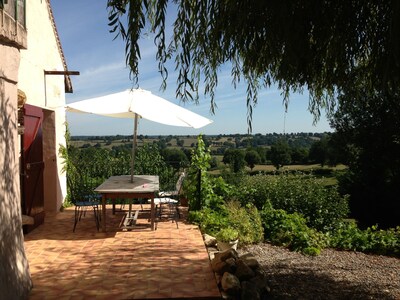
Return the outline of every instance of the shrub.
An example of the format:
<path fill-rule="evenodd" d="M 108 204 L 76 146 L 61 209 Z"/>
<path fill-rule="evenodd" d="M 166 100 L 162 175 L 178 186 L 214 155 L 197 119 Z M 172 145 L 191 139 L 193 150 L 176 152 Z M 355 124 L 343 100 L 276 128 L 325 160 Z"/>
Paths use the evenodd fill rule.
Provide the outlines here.
<path fill-rule="evenodd" d="M 215 234 L 217 235 L 215 236 L 218 241 L 224 242 L 228 242 L 237 240 L 239 238 L 239 234 L 237 230 L 231 227 L 227 227 L 223 228 Z"/>
<path fill-rule="evenodd" d="M 242 207 L 238 201 L 230 201 L 226 203 L 227 216 L 228 220 L 230 226 L 238 231 L 239 235 L 239 239 L 241 244 L 250 244 L 257 243 L 263 241 L 263 229 L 260 215 L 257 209 L 254 205 L 249 204 L 245 207 Z"/>
<path fill-rule="evenodd" d="M 201 210 L 194 211 L 190 211 L 188 216 L 188 220 L 193 223 L 198 225 L 203 233 L 206 233 L 215 236 L 217 232 L 221 230 L 222 228 L 226 228 L 229 224 L 226 212 L 222 210 L 216 211 L 208 207 L 206 207 Z"/>
<path fill-rule="evenodd" d="M 342 222 L 332 234 L 330 238 L 330 244 L 332 247 L 344 250 L 350 250 L 383 255 L 400 256 L 400 226 L 385 230 L 378 229 L 378 226 L 374 226 L 370 227 L 365 230 L 362 230 L 358 228 L 355 222 Z"/>
<path fill-rule="evenodd" d="M 366 229 L 369 239 L 369 246 L 366 250 L 373 253 L 384 255 L 400 256 L 400 226 L 395 227 L 397 228 L 392 228 L 385 230 L 378 229 L 378 226 L 373 226 Z"/>
<path fill-rule="evenodd" d="M 249 205 L 246 207 L 241 207 L 239 202 L 235 201 L 228 201 L 224 206 L 214 207 L 216 208 L 205 207 L 201 210 L 195 211 L 190 211 L 189 214 L 188 220 L 193 223 L 199 225 L 202 232 L 215 236 L 222 230 L 230 228 L 238 232 L 239 240 L 242 245 L 256 243 L 263 241 L 263 229 L 260 215 L 257 209 L 253 205 Z"/>
<path fill-rule="evenodd" d="M 308 255 L 318 255 L 323 247 L 326 245 L 326 239 L 324 235 L 316 230 L 308 227 L 304 217 L 297 213 L 290 214 L 281 209 L 264 209 L 261 214 L 262 222 L 264 229 L 264 233 L 265 239 L 273 244 L 287 247 L 292 250 L 301 252 Z"/>
<path fill-rule="evenodd" d="M 300 213 L 305 217 L 309 226 L 321 231 L 325 232 L 333 229 L 339 221 L 346 217 L 349 211 L 347 197 L 341 197 L 336 188 L 332 187 L 328 188 L 324 187 L 321 180 L 311 176 L 299 174 L 295 175 L 283 174 L 272 176 L 260 175 L 244 177 L 237 189 L 237 196 L 242 203 L 253 203 L 259 210 L 269 203 L 276 209 L 282 209 L 290 213 Z"/>

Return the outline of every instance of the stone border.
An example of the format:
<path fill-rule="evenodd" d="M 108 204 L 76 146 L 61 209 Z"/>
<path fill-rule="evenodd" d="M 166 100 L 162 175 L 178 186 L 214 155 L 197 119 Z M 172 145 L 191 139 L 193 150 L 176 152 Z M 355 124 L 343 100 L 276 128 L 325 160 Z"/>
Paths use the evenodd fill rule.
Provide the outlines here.
<path fill-rule="evenodd" d="M 223 299 L 234 299 L 249 300 L 266 299 L 270 291 L 270 289 L 267 284 L 265 275 L 258 261 L 250 252 L 239 256 L 237 251 L 233 249 L 229 249 L 224 251 L 218 251 L 216 244 L 216 239 L 206 234 L 203 234 L 203 239 L 209 255 L 210 263 Z"/>

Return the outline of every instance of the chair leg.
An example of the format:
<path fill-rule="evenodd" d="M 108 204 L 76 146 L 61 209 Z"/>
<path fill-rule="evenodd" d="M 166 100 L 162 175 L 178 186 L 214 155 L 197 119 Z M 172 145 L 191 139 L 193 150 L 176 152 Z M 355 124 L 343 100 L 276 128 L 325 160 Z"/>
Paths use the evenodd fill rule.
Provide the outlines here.
<path fill-rule="evenodd" d="M 175 222 L 178 230 L 178 208 L 176 204 L 174 203 L 168 203 L 169 216 L 172 218 L 171 221 L 172 222 L 176 221 Z"/>
<path fill-rule="evenodd" d="M 78 221 L 80 221 L 82 217 L 82 214 L 85 218 L 86 214 L 86 208 L 83 206 L 78 206 L 79 214 L 79 215 Z"/>
<path fill-rule="evenodd" d="M 174 204 L 171 204 L 172 214 L 176 224 L 178 230 L 179 227 L 178 226 L 178 216 L 179 218 L 178 206 Z"/>
<path fill-rule="evenodd" d="M 75 206 L 74 224 L 73 228 L 73 232 L 75 232 L 76 227 L 77 223 L 80 219 L 80 208 L 79 206 Z"/>
<path fill-rule="evenodd" d="M 139 201 L 141 208 L 142 212 L 144 210 L 143 207 L 143 199 L 141 198 L 140 197 Z"/>
<path fill-rule="evenodd" d="M 99 214 L 99 210 L 97 205 L 93 205 L 93 209 L 94 215 L 97 231 L 99 231 L 100 227 Z"/>
<path fill-rule="evenodd" d="M 178 210 L 178 205 L 175 205 L 175 220 L 177 228 L 178 229 L 179 229 L 178 225 L 178 221 L 180 217 L 179 208 Z"/>
<path fill-rule="evenodd" d="M 73 231 L 74 233 L 78 222 L 82 219 L 82 215 L 84 218 L 86 215 L 86 210 L 89 208 L 85 206 L 78 206 L 75 206 L 74 221 Z M 93 209 L 94 217 L 97 230 L 99 231 L 100 227 L 101 217 L 101 212 L 98 205 L 93 205 L 92 207 Z"/>
<path fill-rule="evenodd" d="M 159 205 L 155 205 L 155 230 L 157 230 L 157 227 L 158 223 L 161 219 L 161 202 Z"/>
<path fill-rule="evenodd" d="M 120 203 L 121 201 L 120 206 L 120 210 L 123 211 L 125 207 L 126 199 L 120 199 Z"/>
<path fill-rule="evenodd" d="M 175 221 L 178 230 L 179 228 L 178 222 L 179 216 L 179 211 L 177 205 L 174 204 L 176 203 L 161 203 L 157 205 L 155 209 L 156 213 L 156 218 L 157 220 L 155 225 L 155 229 L 157 229 L 157 224 L 162 218 L 164 214 L 165 214 L 168 219 L 170 218 L 172 223 L 173 222 Z"/>

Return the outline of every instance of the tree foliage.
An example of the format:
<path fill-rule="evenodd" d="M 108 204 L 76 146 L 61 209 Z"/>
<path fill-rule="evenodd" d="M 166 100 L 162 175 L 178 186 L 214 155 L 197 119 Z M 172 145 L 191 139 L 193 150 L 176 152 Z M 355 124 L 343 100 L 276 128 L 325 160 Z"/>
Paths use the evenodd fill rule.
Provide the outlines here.
<path fill-rule="evenodd" d="M 179 168 L 187 166 L 189 164 L 189 160 L 185 153 L 180 149 L 174 148 L 164 148 L 161 153 L 164 158 L 165 161 L 167 162 L 176 169 L 178 170 Z"/>
<path fill-rule="evenodd" d="M 339 108 L 331 120 L 332 126 L 337 130 L 336 137 L 338 148 L 337 152 L 345 152 L 348 159 L 350 173 L 340 181 L 342 190 L 351 195 L 351 206 L 353 215 L 366 224 L 371 225 L 378 223 L 385 226 L 392 226 L 397 225 L 400 218 L 400 204 L 399 200 L 400 188 L 400 94 L 398 90 L 389 94 L 378 91 L 371 92 L 362 81 L 354 81 L 354 88 L 338 98 Z M 349 99 L 357 99 L 353 104 Z"/>
<path fill-rule="evenodd" d="M 130 67 L 132 79 L 138 83 L 140 54 L 139 39 L 150 31 L 154 35 L 154 42 L 157 49 L 156 56 L 165 89 L 168 73 L 166 62 L 174 59 L 178 73 L 176 96 L 184 101 L 198 101 L 199 84 L 204 82 L 204 94 L 210 96 L 212 112 L 215 107 L 214 91 L 218 83 L 218 72 L 225 63 L 231 64 L 232 83 L 235 87 L 243 79 L 247 85 L 247 99 L 249 130 L 251 126 L 252 107 L 257 103 L 259 89 L 276 83 L 283 92 L 284 100 L 288 105 L 290 92 L 308 89 L 310 97 L 309 109 L 318 120 L 321 107 L 330 112 L 334 106 L 336 94 L 352 86 L 354 77 L 363 77 L 368 88 L 390 93 L 392 88 L 400 85 L 400 2 L 383 0 L 373 1 L 352 0 L 326 1 L 315 0 L 309 1 L 295 0 L 283 1 L 222 1 L 108 0 L 110 30 L 123 38 L 126 44 L 126 63 Z M 167 40 L 166 27 L 167 7 L 177 11 L 171 40 Z"/>
<path fill-rule="evenodd" d="M 311 147 L 309 153 L 309 158 L 314 162 L 319 163 L 323 168 L 324 166 L 328 160 L 328 138 L 325 137 L 320 140 L 315 142 Z"/>
<path fill-rule="evenodd" d="M 201 209 L 206 202 L 211 188 L 209 176 L 208 178 L 207 173 L 208 168 L 209 170 L 211 157 L 209 149 L 206 147 L 201 134 L 199 135 L 197 141 L 197 147 L 192 150 L 191 163 L 188 172 L 187 178 L 185 181 L 185 190 L 190 202 L 190 206 L 191 210 L 197 210 Z"/>
<path fill-rule="evenodd" d="M 255 150 L 248 150 L 250 151 L 246 151 L 245 156 L 245 160 L 247 164 L 251 169 L 252 171 L 255 166 L 255 165 L 260 163 L 261 161 L 261 159 L 259 153 Z"/>
<path fill-rule="evenodd" d="M 231 169 L 234 173 L 238 173 L 240 171 L 244 168 L 246 163 L 245 159 L 245 155 L 243 151 L 238 149 L 227 149 L 224 153 L 223 159 L 222 162 L 229 165 Z"/>
<path fill-rule="evenodd" d="M 291 160 L 290 149 L 286 140 L 282 139 L 280 139 L 272 146 L 269 152 L 269 157 L 271 161 L 271 162 L 276 168 L 278 170 L 283 166 L 291 163 Z"/>

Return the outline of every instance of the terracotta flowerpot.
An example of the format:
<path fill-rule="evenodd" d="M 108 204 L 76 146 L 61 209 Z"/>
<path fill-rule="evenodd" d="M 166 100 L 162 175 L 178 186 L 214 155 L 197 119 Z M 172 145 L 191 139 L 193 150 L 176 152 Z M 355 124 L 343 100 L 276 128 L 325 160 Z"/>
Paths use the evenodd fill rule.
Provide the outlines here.
<path fill-rule="evenodd" d="M 180 200 L 180 205 L 184 207 L 188 207 L 188 198 L 184 197 L 183 196 Z"/>

